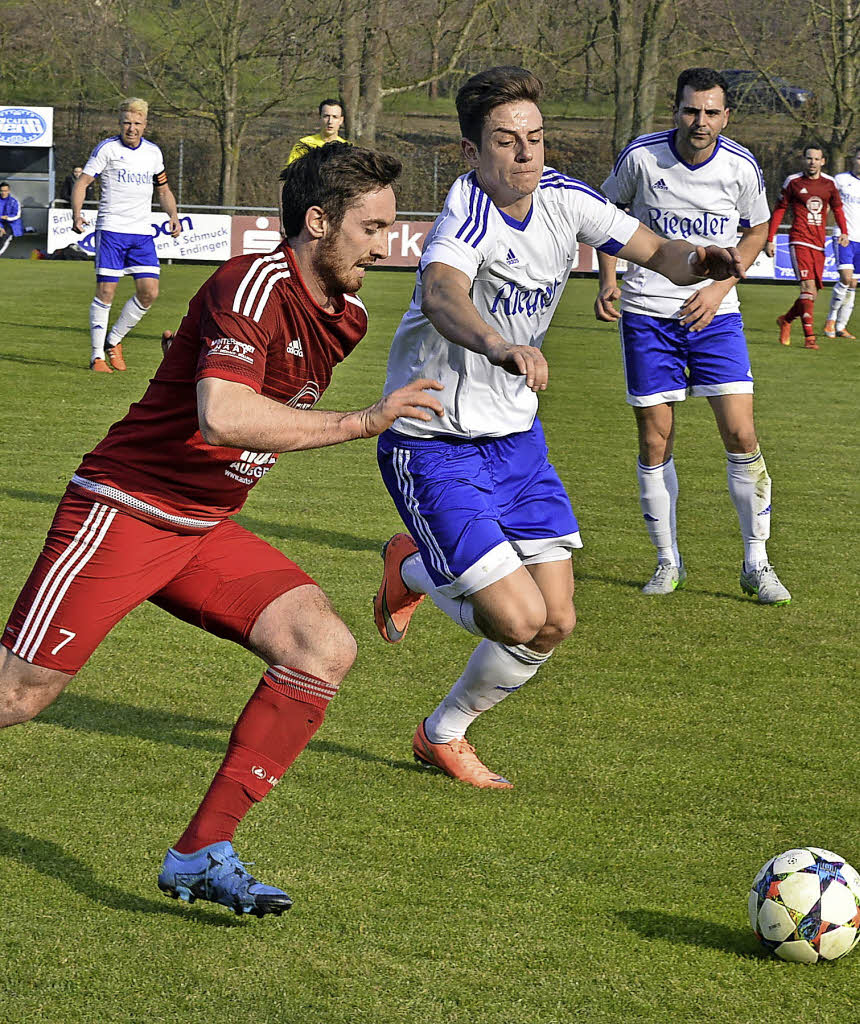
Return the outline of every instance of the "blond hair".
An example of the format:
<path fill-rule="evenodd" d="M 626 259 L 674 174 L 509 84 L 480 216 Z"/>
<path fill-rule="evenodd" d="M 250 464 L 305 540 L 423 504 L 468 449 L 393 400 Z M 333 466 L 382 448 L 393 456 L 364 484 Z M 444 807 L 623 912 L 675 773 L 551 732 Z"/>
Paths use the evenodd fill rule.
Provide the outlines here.
<path fill-rule="evenodd" d="M 121 119 L 126 112 L 140 114 L 145 120 L 148 115 L 148 102 L 142 98 L 132 97 L 122 101 L 119 107 L 119 114 Z"/>

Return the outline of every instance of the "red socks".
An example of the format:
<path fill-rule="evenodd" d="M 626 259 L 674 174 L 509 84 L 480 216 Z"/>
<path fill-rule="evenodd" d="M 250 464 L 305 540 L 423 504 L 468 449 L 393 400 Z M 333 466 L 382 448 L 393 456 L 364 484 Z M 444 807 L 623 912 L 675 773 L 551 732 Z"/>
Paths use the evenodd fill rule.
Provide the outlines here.
<path fill-rule="evenodd" d="M 803 292 L 795 301 L 793 305 L 785 315 L 785 320 L 791 322 L 798 317 L 801 319 L 805 337 L 809 338 L 815 336 L 814 325 L 814 314 L 813 316 L 815 296 L 810 293 Z"/>
<path fill-rule="evenodd" d="M 338 687 L 296 669 L 273 665 L 267 671 L 242 712 L 231 734 L 226 755 L 196 813 L 174 848 L 178 853 L 190 853 L 218 841 L 232 840 L 236 827 L 254 803 L 262 799 L 280 779 L 307 744 L 322 723 L 328 703 Z"/>

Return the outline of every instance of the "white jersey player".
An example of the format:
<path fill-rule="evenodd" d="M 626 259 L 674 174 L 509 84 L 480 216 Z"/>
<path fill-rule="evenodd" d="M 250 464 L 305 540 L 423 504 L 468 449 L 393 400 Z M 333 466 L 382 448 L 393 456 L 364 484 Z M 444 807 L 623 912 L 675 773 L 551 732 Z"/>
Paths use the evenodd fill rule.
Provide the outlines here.
<path fill-rule="evenodd" d="M 102 141 L 94 150 L 73 187 L 71 198 L 73 230 L 82 234 L 85 229 L 82 207 L 87 188 L 98 176 L 100 183 L 100 198 L 95 237 L 96 273 L 96 293 L 90 308 L 91 357 L 90 369 L 104 373 L 126 369 L 121 342 L 131 328 L 140 321 L 157 297 L 160 269 L 155 247 L 151 211 L 153 188 L 169 219 L 167 229 L 175 238 L 181 230 L 175 199 L 168 185 L 161 149 L 143 137 L 147 122 L 148 104 L 142 99 L 128 99 L 120 106 L 120 134 Z M 135 293 L 126 303 L 109 334 L 107 330 L 111 306 L 119 279 L 128 273 L 135 279 Z"/>
<path fill-rule="evenodd" d="M 599 253 L 600 288 L 595 310 L 599 320 L 619 320 L 628 402 L 633 407 L 639 436 L 638 474 L 641 510 L 657 554 L 657 569 L 642 590 L 647 595 L 668 595 L 685 583 L 686 571 L 678 547 L 675 518 L 678 484 L 673 457 L 675 404 L 690 394 L 709 398 L 726 451 L 729 491 L 739 518 L 745 548 L 740 587 L 764 604 L 787 604 L 791 598 L 767 560 L 766 545 L 770 530 L 771 484 L 756 436 L 753 415 L 753 379 L 735 287 L 729 282 L 708 282 L 680 289 L 646 269 L 632 268 L 617 289 L 614 257 Z M 677 81 L 674 130 L 642 136 L 624 148 L 603 186 L 606 195 L 664 237 L 725 245 L 742 234 L 738 249 L 745 268 L 755 260 L 767 237 L 769 213 L 761 170 L 747 149 L 720 135 L 728 120 L 726 82 L 713 68 L 692 68 L 682 72 Z M 613 303 L 621 298 L 621 318 Z"/>
<path fill-rule="evenodd" d="M 729 277 L 739 268 L 735 252 L 661 239 L 581 182 L 545 167 L 539 80 L 521 68 L 502 67 L 482 72 L 466 82 L 457 95 L 463 151 L 471 170 L 455 182 L 421 256 L 414 299 L 395 336 L 389 361 L 386 393 L 417 376 L 441 380 L 444 414 L 431 425 L 401 418 L 380 439 L 378 455 L 383 478 L 410 533 L 396 535 L 384 547 L 384 576 L 373 606 L 382 638 L 395 643 L 403 637 L 413 612 L 426 594 L 457 623 L 483 639 L 454 687 L 414 734 L 413 751 L 418 760 L 477 787 L 510 788 L 511 783 L 481 763 L 464 734 L 474 718 L 526 683 L 575 626 L 571 548 L 580 546 L 578 526 L 567 494 L 550 462 L 537 412 L 537 393 L 547 387 L 548 367 L 540 347 L 570 271 L 579 240 L 665 273 L 682 286 L 706 276 Z"/>
<path fill-rule="evenodd" d="M 860 276 L 860 147 L 856 147 L 851 158 L 851 171 L 836 174 L 834 180 L 843 204 L 843 210 L 847 227 L 847 245 L 839 245 L 838 228 L 832 243 L 840 278 L 833 288 L 830 309 L 824 330 L 825 336 L 852 340 L 856 337 L 847 328 L 854 307 L 858 280 Z"/>

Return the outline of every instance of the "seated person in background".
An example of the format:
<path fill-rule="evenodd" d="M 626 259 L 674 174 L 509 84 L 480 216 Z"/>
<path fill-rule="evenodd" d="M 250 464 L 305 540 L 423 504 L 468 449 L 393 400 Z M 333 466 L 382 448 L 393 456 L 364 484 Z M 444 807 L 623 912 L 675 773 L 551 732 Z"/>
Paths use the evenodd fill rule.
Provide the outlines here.
<path fill-rule="evenodd" d="M 7 182 L 1 182 L 0 187 L 0 255 L 3 255 L 11 243 L 13 237 L 17 237 L 23 235 L 23 228 L 21 218 L 21 206 L 19 201 L 11 194 L 10 187 Z"/>

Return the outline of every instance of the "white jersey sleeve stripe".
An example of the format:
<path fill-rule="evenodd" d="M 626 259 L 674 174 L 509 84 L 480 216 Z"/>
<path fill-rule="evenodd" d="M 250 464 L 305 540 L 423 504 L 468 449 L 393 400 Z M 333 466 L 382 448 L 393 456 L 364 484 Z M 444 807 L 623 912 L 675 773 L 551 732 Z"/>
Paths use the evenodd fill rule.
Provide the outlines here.
<path fill-rule="evenodd" d="M 272 262 L 278 259 L 283 259 L 284 253 L 277 251 L 267 256 L 258 258 L 252 264 L 245 276 L 240 283 L 235 294 L 232 308 L 234 312 L 239 312 L 245 292 L 259 270 L 264 264 Z"/>
<path fill-rule="evenodd" d="M 266 283 L 265 289 L 255 310 L 252 318 L 258 323 L 268 301 L 276 281 L 290 277 L 290 271 L 287 269 L 277 273 L 270 274 Z M 274 265 L 277 267 L 283 265 Z"/>

